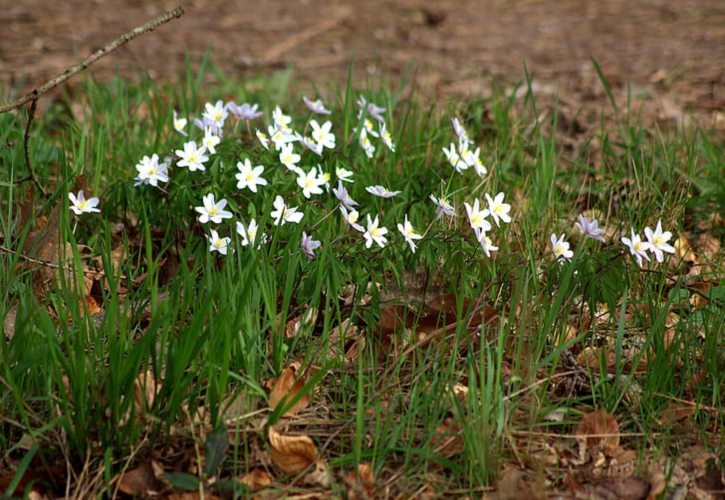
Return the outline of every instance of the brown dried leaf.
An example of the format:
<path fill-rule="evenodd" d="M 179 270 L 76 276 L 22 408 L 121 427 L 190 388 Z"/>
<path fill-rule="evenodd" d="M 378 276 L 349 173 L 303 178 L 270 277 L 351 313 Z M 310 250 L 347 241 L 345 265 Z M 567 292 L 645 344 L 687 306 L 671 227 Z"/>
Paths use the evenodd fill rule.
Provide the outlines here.
<path fill-rule="evenodd" d="M 260 489 L 265 487 L 269 485 L 274 481 L 268 472 L 264 470 L 259 468 L 255 468 L 243 476 L 240 480 L 242 483 L 246 485 L 253 490 Z"/>
<path fill-rule="evenodd" d="M 373 494 L 375 485 L 373 472 L 369 464 L 361 463 L 358 467 L 357 471 L 349 471 L 342 478 L 348 486 L 347 497 L 350 500 L 362 500 L 370 498 L 374 498 Z"/>
<path fill-rule="evenodd" d="M 306 469 L 315 462 L 318 456 L 318 451 L 312 439 L 305 435 L 297 436 L 291 436 L 279 434 L 273 427 L 269 427 L 268 436 L 271 447 L 271 457 L 273 464 L 288 475 L 298 474 Z"/>
<path fill-rule="evenodd" d="M 598 409 L 583 416 L 575 431 L 579 443 L 590 450 L 594 448 L 601 449 L 609 456 L 614 455 L 619 447 L 620 437 L 618 424 L 615 418 L 602 409 Z"/>
<path fill-rule="evenodd" d="M 464 447 L 464 442 L 461 436 L 461 428 L 458 422 L 452 417 L 446 417 L 436 430 L 436 433 L 431 442 L 433 448 L 435 452 L 445 457 L 450 457 L 461 452 Z"/>
<path fill-rule="evenodd" d="M 163 471 L 160 466 L 152 461 L 143 463 L 133 470 L 127 471 L 120 476 L 118 485 L 119 491 L 127 495 L 136 496 L 148 496 L 153 493 L 158 492 L 163 488 L 163 484 L 157 478 Z"/>
<path fill-rule="evenodd" d="M 308 485 L 315 486 L 320 486 L 326 488 L 330 486 L 330 474 L 327 465 L 323 460 L 318 458 L 315 462 L 314 469 L 303 477 L 303 482 Z"/>
<path fill-rule="evenodd" d="M 286 402 L 295 397 L 302 389 L 305 383 L 304 379 L 296 379 L 296 371 L 289 367 L 282 370 L 283 371 L 275 381 L 269 399 L 270 408 L 274 409 L 281 403 L 286 404 Z M 282 416 L 291 416 L 303 410 L 309 405 L 311 398 L 311 393 L 307 392 L 288 410 Z"/>
<path fill-rule="evenodd" d="M 161 382 L 157 382 L 154 377 L 153 371 L 147 369 L 145 372 L 138 375 L 134 383 L 134 401 L 137 411 L 145 411 L 152 407 L 156 397 L 161 387 Z"/>

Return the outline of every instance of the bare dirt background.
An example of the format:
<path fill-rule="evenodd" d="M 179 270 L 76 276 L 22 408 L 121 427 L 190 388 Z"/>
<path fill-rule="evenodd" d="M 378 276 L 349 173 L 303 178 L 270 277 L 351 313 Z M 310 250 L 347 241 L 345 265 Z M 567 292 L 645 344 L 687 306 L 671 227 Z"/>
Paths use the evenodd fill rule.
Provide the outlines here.
<path fill-rule="evenodd" d="M 492 76 L 506 84 L 522 80 L 524 61 L 536 79 L 538 93 L 558 96 L 572 109 L 606 105 L 606 98 L 589 58 L 597 59 L 622 103 L 629 87 L 645 120 L 659 123 L 695 119 L 707 127 L 725 128 L 725 3 L 721 0 L 556 0 L 371 0 L 356 2 L 337 1 L 173 0 L 0 0 L 0 78 L 5 88 L 28 90 L 83 58 L 118 35 L 181 3 L 187 15 L 135 40 L 92 67 L 93 74 L 102 79 L 119 72 L 133 78 L 144 72 L 161 81 L 173 80 L 182 73 L 185 52 L 197 61 L 208 49 L 214 63 L 232 75 L 243 77 L 288 66 L 295 68 L 295 85 L 308 86 L 313 81 L 322 88 L 332 79 L 343 83 L 350 63 L 355 60 L 356 76 L 375 82 L 383 74 L 393 81 L 412 63 L 416 65 L 415 80 L 418 90 L 431 97 L 449 96 L 482 97 L 490 96 Z"/>

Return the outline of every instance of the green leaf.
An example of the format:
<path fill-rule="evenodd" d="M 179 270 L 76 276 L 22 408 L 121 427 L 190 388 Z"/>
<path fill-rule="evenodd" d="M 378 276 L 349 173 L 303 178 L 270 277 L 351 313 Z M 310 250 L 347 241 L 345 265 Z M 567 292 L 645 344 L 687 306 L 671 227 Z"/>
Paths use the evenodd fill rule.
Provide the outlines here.
<path fill-rule="evenodd" d="M 197 491 L 199 488 L 199 481 L 197 477 L 187 473 L 178 472 L 163 473 L 163 478 L 171 484 L 175 488 L 185 491 Z"/>
<path fill-rule="evenodd" d="M 228 438 L 228 431 L 226 426 L 222 425 L 215 430 L 208 438 L 206 444 L 206 459 L 204 472 L 207 477 L 214 477 L 219 467 L 224 460 L 229 447 Z"/>

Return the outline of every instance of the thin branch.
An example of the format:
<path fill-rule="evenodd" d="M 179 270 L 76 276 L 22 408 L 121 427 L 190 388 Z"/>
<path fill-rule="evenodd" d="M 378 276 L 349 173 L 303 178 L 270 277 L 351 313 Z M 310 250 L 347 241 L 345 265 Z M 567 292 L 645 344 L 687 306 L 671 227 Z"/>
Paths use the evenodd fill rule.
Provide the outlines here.
<path fill-rule="evenodd" d="M 67 80 L 76 74 L 84 70 L 101 58 L 140 35 L 147 32 L 152 31 L 163 24 L 180 17 L 184 14 L 184 9 L 179 6 L 148 22 L 118 37 L 108 44 L 94 53 L 85 60 L 66 70 L 61 74 L 43 84 L 39 87 L 13 101 L 3 104 L 0 108 L 0 113 L 7 112 L 16 109 L 29 102 L 37 100 L 38 97 L 46 93 Z"/>
<path fill-rule="evenodd" d="M 40 182 L 34 170 L 30 159 L 29 146 L 31 127 L 36 109 L 37 101 L 37 95 L 33 90 L 32 95 L 31 104 L 28 113 L 28 117 L 24 137 L 24 149 L 25 161 L 31 178 L 33 182 L 40 191 L 43 196 L 47 196 L 47 192 Z"/>

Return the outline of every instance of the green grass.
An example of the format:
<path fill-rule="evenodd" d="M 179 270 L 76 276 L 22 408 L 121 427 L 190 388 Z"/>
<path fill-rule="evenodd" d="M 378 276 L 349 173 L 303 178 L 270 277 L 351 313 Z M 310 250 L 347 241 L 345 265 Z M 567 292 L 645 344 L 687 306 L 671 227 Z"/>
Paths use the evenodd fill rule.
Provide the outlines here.
<path fill-rule="evenodd" d="M 251 124 L 263 128 L 278 102 L 301 131 L 311 116 L 288 86 L 288 72 L 240 84 L 211 68 L 218 83 L 204 88 L 205 67 L 176 86 L 87 81 L 74 118 L 66 106 L 54 105 L 34 124 L 30 156 L 51 197 L 31 200 L 22 151 L 23 113 L 0 115 L 0 230 L 4 236 L 0 275 L 0 316 L 16 315 L 0 346 L 0 450 L 14 483 L 3 492 L 10 495 L 26 470 L 51 470 L 38 483 L 58 495 L 67 491 L 113 496 L 118 474 L 152 457 L 170 472 L 189 473 L 198 459 L 198 476 L 235 480 L 259 464 L 257 449 L 268 449 L 266 426 L 278 424 L 283 408 L 268 411 L 266 381 L 296 360 L 310 376 L 302 392 L 313 394 L 311 405 L 288 423 L 291 430 L 311 436 L 330 468 L 334 495 L 347 491 L 341 473 L 369 462 L 379 487 L 411 496 L 430 483 L 438 493 L 474 493 L 495 485 L 505 463 L 519 463 L 538 470 L 535 448 L 551 434 L 571 435 L 582 414 L 601 407 L 617 417 L 625 446 L 638 452 L 642 463 L 650 456 L 674 457 L 691 442 L 722 447 L 724 367 L 723 323 L 722 252 L 710 261 L 700 253 L 708 288 L 686 274 L 697 267 L 674 256 L 642 272 L 619 241 L 620 235 L 662 222 L 675 236 L 709 234 L 722 243 L 723 227 L 712 220 L 725 206 L 723 149 L 706 130 L 687 130 L 665 135 L 628 120 L 608 125 L 572 154 L 561 149 L 555 114 L 541 122 L 533 94 L 518 100 L 502 92 L 491 99 L 443 105 L 385 88 L 325 88 L 339 148 L 319 158 L 306 151 L 299 165 L 353 168 L 356 182 L 348 188 L 365 213 L 380 214 L 390 240 L 385 249 L 365 248 L 361 237 L 342 223 L 334 197 L 325 194 L 306 201 L 274 153 L 265 151 L 243 122 L 231 126 L 203 174 L 174 167 L 164 193 L 149 186 L 133 187 L 134 165 L 145 155 L 168 156 L 186 140 L 170 128 L 173 108 L 183 116 L 199 116 L 205 102 L 220 99 L 259 103 L 266 116 Z M 212 254 L 193 209 L 209 191 L 228 199 L 236 220 L 255 217 L 271 240 L 258 249 L 241 246 L 229 222 L 219 232 L 233 237 L 234 254 Z M 486 259 L 466 223 L 463 202 L 501 191 L 512 206 L 512 223 L 490 231 L 499 250 Z M 397 148 L 394 154 L 378 143 L 375 157 L 368 160 L 355 139 L 358 94 L 382 105 Z M 58 235 L 72 245 L 62 264 L 76 270 L 62 274 L 22 258 L 32 254 L 37 216 L 51 214 L 59 206 Z M 457 114 L 482 152 L 489 175 L 455 174 L 440 150 L 455 140 L 449 119 Z M 601 362 L 585 369 L 587 387 L 561 394 L 566 353 L 602 346 Z M 78 286 L 91 256 L 107 273 L 91 289 L 103 312 L 92 317 L 78 299 Z M 264 166 L 268 182 L 257 194 L 235 189 L 236 161 L 246 158 Z M 580 238 L 572 226 L 577 214 L 590 209 L 614 236 L 604 245 Z M 81 187 L 100 197 L 102 213 L 71 217 L 66 194 Z M 306 213 L 300 225 L 273 226 L 269 215 L 276 193 Z M 349 318 L 366 338 L 356 357 L 345 358 L 346 340 L 331 341 L 332 330 Z M 695 406 L 688 431 L 659 419 L 664 407 L 681 399 Z M 565 232 L 575 251 L 572 262 L 560 266 L 550 257 L 549 234 Z M 160 383 L 149 408 L 134 402 L 135 382 L 148 369 Z M 456 454 L 438 450 L 441 423 L 456 421 L 463 448 Z M 394 228 L 406 213 L 419 233 L 429 229 L 414 255 Z M 459 218 L 436 220 L 428 194 L 447 194 L 455 202 Z M 380 317 L 402 302 L 408 308 L 408 328 L 380 329 Z M 466 328 L 476 304 L 485 304 L 501 318 L 478 328 Z M 303 229 L 323 243 L 312 261 L 298 251 Z M 318 316 L 288 339 L 285 323 L 314 308 Z M 448 296 L 451 306 L 424 319 L 425 303 L 437 293 Z M 363 188 L 376 183 L 403 192 L 389 201 L 370 197 Z M 37 277 L 48 269 L 59 278 L 39 295 Z M 211 430 L 226 428 L 234 438 L 225 452 Z M 448 326 L 427 343 L 415 344 L 420 332 Z M 589 323 L 590 312 L 607 307 L 610 315 Z M 272 489 L 292 483 L 278 469 Z M 567 470 L 550 467 L 546 473 L 561 481 Z M 671 310 L 680 317 L 673 330 L 666 320 Z M 565 412 L 561 423 L 546 418 L 555 410 Z M 456 385 L 468 388 L 460 397 L 453 393 Z M 187 128 L 196 140 L 202 135 L 190 124 Z"/>

